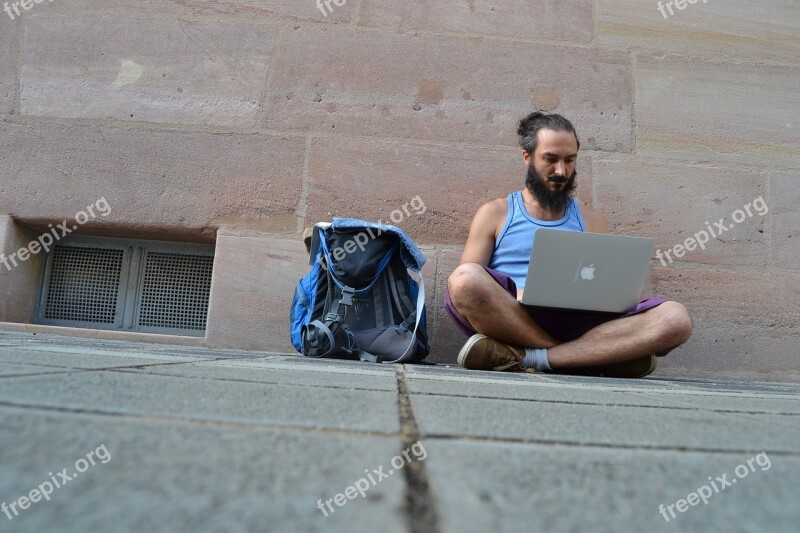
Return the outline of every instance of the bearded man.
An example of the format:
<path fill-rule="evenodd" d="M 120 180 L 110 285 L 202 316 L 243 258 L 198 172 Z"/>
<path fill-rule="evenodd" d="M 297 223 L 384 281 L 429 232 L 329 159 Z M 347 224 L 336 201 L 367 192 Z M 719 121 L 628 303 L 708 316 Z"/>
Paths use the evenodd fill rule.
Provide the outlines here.
<path fill-rule="evenodd" d="M 550 309 L 524 306 L 520 303 L 536 232 L 539 228 L 600 233 L 609 231 L 603 214 L 587 205 L 580 205 L 573 197 L 577 182 L 576 164 L 580 145 L 576 131 L 570 121 L 559 115 L 534 112 L 521 120 L 518 126 L 523 161 L 527 167 L 526 188 L 482 205 L 474 216 L 459 265 L 450 276 L 444 297 L 444 305 L 458 329 L 470 337 L 459 352 L 458 363 L 466 369 L 533 372 L 540 371 L 615 377 L 640 378 L 652 373 L 656 367 L 656 356 L 663 356 L 689 338 L 692 331 L 692 320 L 686 308 L 678 302 L 655 296 L 646 298 L 624 313 Z"/>

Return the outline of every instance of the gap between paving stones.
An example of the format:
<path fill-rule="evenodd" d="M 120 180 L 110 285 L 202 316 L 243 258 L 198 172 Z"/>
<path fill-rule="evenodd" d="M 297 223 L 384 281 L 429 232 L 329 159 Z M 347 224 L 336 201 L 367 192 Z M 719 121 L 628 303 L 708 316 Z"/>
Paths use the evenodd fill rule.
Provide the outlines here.
<path fill-rule="evenodd" d="M 406 484 L 405 495 L 405 509 L 408 517 L 410 532 L 415 533 L 440 532 L 439 518 L 436 500 L 430 488 L 425 462 L 415 461 L 408 463 L 403 470 Z M 397 365 L 396 372 L 398 401 L 400 424 L 400 436 L 403 446 L 407 448 L 421 440 L 420 432 L 414 414 L 413 409 L 405 381 L 405 375 L 406 365 Z"/>
<path fill-rule="evenodd" d="M 752 450 L 737 450 L 679 446 L 635 445 L 594 443 L 581 441 L 530 439 L 507 437 L 497 438 L 430 433 L 424 435 L 420 434 L 416 424 L 407 394 L 402 402 L 403 394 L 398 392 L 398 403 L 401 407 L 401 439 L 405 447 L 423 439 L 486 443 L 523 444 L 585 448 L 668 451 L 683 451 L 732 455 L 752 452 Z M 398 435 L 393 432 L 384 432 L 272 424 L 235 422 L 187 417 L 166 416 L 160 415 L 127 413 L 94 409 L 47 406 L 0 401 L 0 408 L 13 409 L 23 411 L 32 410 L 44 412 L 57 412 L 89 417 L 112 417 L 146 421 L 150 420 L 191 425 L 199 425 L 242 428 L 262 428 L 309 433 L 389 437 Z M 412 482 L 407 479 L 407 498 L 413 498 L 420 501 L 422 505 L 434 509 L 436 504 L 431 495 L 424 463 L 416 462 L 410 464 L 422 467 L 422 477 L 415 477 Z M 776 450 L 764 450 L 771 456 L 800 457 L 800 452 L 791 452 Z M 427 525 L 413 531 L 439 531 Z M 403 472 L 407 470 L 419 476 L 419 470 L 406 467 Z"/>
<path fill-rule="evenodd" d="M 342 361 L 337 366 L 321 360 L 315 361 L 308 361 L 297 356 L 287 356 L 297 358 L 296 362 L 303 364 L 281 363 L 269 361 L 257 362 L 250 359 L 243 360 L 224 358 L 208 362 L 208 366 L 222 366 L 234 368 L 255 368 L 315 372 L 329 374 L 346 374 L 369 375 L 388 377 L 394 377 L 395 371 L 391 366 L 369 363 L 354 363 L 350 361 Z M 198 364 L 207 363 L 204 361 L 199 361 Z M 363 368 L 368 366 L 381 368 Z"/>
<path fill-rule="evenodd" d="M 331 389 L 353 391 L 380 392 L 387 392 L 387 389 L 370 388 L 351 386 L 343 386 L 312 384 L 307 384 L 284 381 L 268 381 L 228 378 L 201 376 L 187 376 L 146 371 L 144 372 L 136 372 L 130 369 L 124 368 L 115 368 L 108 371 L 123 373 L 136 374 L 146 374 L 152 376 L 186 379 L 240 383 L 245 383 L 269 385 L 294 386 L 299 387 Z"/>
<path fill-rule="evenodd" d="M 531 439 L 508 437 L 497 438 L 478 436 L 469 436 L 432 433 L 423 435 L 425 440 L 433 440 L 471 442 L 493 444 L 513 444 L 547 446 L 562 446 L 576 448 L 588 448 L 614 450 L 618 449 L 646 451 L 689 452 L 719 454 L 738 456 L 744 453 L 756 453 L 760 451 L 765 451 L 770 456 L 793 457 L 800 457 L 800 451 L 794 452 L 775 450 L 763 450 L 742 449 L 738 450 L 680 446 L 637 445 L 629 444 L 616 444 L 596 443 L 585 441 L 553 440 L 541 439 Z"/>
<path fill-rule="evenodd" d="M 362 369 L 358 368 L 300 367 L 293 365 L 280 364 L 276 365 L 270 364 L 265 365 L 249 361 L 243 361 L 231 360 L 226 358 L 212 361 L 199 361 L 189 365 L 194 367 L 202 368 L 257 369 L 268 371 L 273 370 L 285 370 L 299 373 L 312 372 L 327 376 L 334 374 L 362 376 L 374 376 L 389 379 L 396 381 L 396 374 L 395 369 L 384 365 L 382 370 Z M 191 376 L 176 374 L 167 374 L 143 369 L 146 374 L 159 376 L 188 379 L 200 379 L 212 381 L 224 381 L 276 385 L 349 390 L 379 392 L 386 392 L 391 389 L 381 388 L 373 388 L 360 386 L 299 383 L 295 381 L 281 380 L 279 376 L 269 380 L 259 380 L 240 378 L 231 378 L 211 376 Z M 120 372 L 138 373 L 118 366 Z"/>
<path fill-rule="evenodd" d="M 57 406 L 48 406 L 10 402 L 0 399 L 0 408 L 48 412 L 67 413 L 79 416 L 96 417 L 108 417 L 147 421 L 157 421 L 173 423 L 183 423 L 189 425 L 197 425 L 231 427 L 242 429 L 255 428 L 302 432 L 307 433 L 316 433 L 363 436 L 396 437 L 398 433 L 392 432 L 369 431 L 354 429 L 342 429 L 292 425 L 251 422 L 237 422 L 226 420 L 199 418 L 188 416 L 176 416 L 145 414 L 115 411 Z"/>
<path fill-rule="evenodd" d="M 23 377 L 38 376 L 53 376 L 63 374 L 98 372 L 104 371 L 111 372 L 134 369 L 143 369 L 151 367 L 176 366 L 181 365 L 191 365 L 196 363 L 196 361 L 182 361 L 180 362 L 167 362 L 148 364 L 142 364 L 122 366 L 95 368 L 61 367 L 53 365 L 37 365 L 40 366 L 45 366 L 48 368 L 59 368 L 64 370 L 57 372 L 44 372 L 6 376 L 0 376 L 0 379 L 11 379 Z M 34 363 L 22 363 L 23 365 L 36 366 Z"/>
<path fill-rule="evenodd" d="M 246 360 L 251 359 L 274 359 L 275 355 L 253 355 L 231 354 L 204 351 L 201 355 L 194 352 L 176 352 L 171 350 L 159 351 L 150 351 L 137 346 L 126 349 L 104 350 L 86 346 L 82 347 L 66 347 L 37 345 L 29 346 L 18 346 L 0 346 L 0 350 L 14 349 L 24 353 L 33 353 L 39 355 L 57 356 L 62 355 L 75 355 L 97 357 L 131 358 L 163 360 L 168 359 L 179 359 L 185 361 L 193 361 L 197 362 L 236 359 Z"/>

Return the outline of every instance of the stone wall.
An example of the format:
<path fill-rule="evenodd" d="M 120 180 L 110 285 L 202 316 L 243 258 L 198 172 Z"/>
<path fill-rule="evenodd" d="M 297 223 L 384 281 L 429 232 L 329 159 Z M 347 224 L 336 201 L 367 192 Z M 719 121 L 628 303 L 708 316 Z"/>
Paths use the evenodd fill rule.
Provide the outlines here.
<path fill-rule="evenodd" d="M 295 280 L 308 270 L 300 236 L 303 228 L 336 215 L 388 220 L 393 212 L 418 195 L 427 208 L 399 222 L 426 251 L 432 360 L 452 362 L 462 341 L 439 304 L 447 277 L 457 263 L 472 215 L 482 203 L 523 187 L 524 175 L 514 122 L 535 108 L 562 113 L 574 122 L 582 139 L 579 197 L 604 212 L 614 233 L 652 236 L 659 250 L 670 250 L 723 217 L 727 227 L 736 211 L 760 198 L 769 212 L 754 212 L 706 245 L 665 262 L 655 258 L 647 290 L 683 301 L 696 319 L 693 339 L 662 362 L 666 375 L 755 379 L 800 379 L 800 207 L 800 3 L 790 0 L 709 0 L 661 2 L 636 0 L 416 0 L 337 0 L 319 8 L 314 0 L 43 0 L 26 0 L 0 15 L 0 242 L 9 245 L 105 196 L 113 213 L 81 227 L 81 233 L 211 242 L 217 246 L 207 345 L 288 352 L 288 307 Z M 27 322 L 31 277 L 0 268 L 0 321 Z"/>

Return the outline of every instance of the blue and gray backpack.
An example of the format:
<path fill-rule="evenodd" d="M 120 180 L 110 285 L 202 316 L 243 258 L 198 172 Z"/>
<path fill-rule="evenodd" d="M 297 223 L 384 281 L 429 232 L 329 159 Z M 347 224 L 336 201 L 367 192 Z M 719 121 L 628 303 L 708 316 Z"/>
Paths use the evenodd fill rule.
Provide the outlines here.
<path fill-rule="evenodd" d="M 297 282 L 290 315 L 292 345 L 304 356 L 344 358 L 375 362 L 419 362 L 430 353 L 426 328 L 424 281 L 420 273 L 426 258 L 406 233 L 397 227 L 350 218 L 333 217 L 333 223 L 319 223 L 314 226 L 310 246 L 311 271 Z M 419 283 L 410 275 L 409 270 L 419 274 Z"/>

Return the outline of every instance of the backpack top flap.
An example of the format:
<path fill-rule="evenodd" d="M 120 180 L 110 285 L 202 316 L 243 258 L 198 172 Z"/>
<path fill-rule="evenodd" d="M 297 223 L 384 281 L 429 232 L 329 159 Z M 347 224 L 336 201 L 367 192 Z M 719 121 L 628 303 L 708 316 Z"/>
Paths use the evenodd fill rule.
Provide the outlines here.
<path fill-rule="evenodd" d="M 309 263 L 313 265 L 316 259 L 320 243 L 320 232 L 332 227 L 336 231 L 357 234 L 362 232 L 368 238 L 373 238 L 388 233 L 396 235 L 400 242 L 400 256 L 406 268 L 416 272 L 420 272 L 426 261 L 425 257 L 410 237 L 401 229 L 387 224 L 371 222 L 353 218 L 333 217 L 333 224 L 322 222 L 315 224 L 313 233 Z"/>
<path fill-rule="evenodd" d="M 326 254 L 326 264 L 330 264 L 330 272 L 342 283 L 357 290 L 362 289 L 370 285 L 389 263 L 399 247 L 399 240 L 396 236 L 386 233 L 371 238 L 368 234 L 360 232 L 347 232 L 335 231 L 332 227 L 325 230 L 325 239 L 321 240 L 322 247 Z"/>

